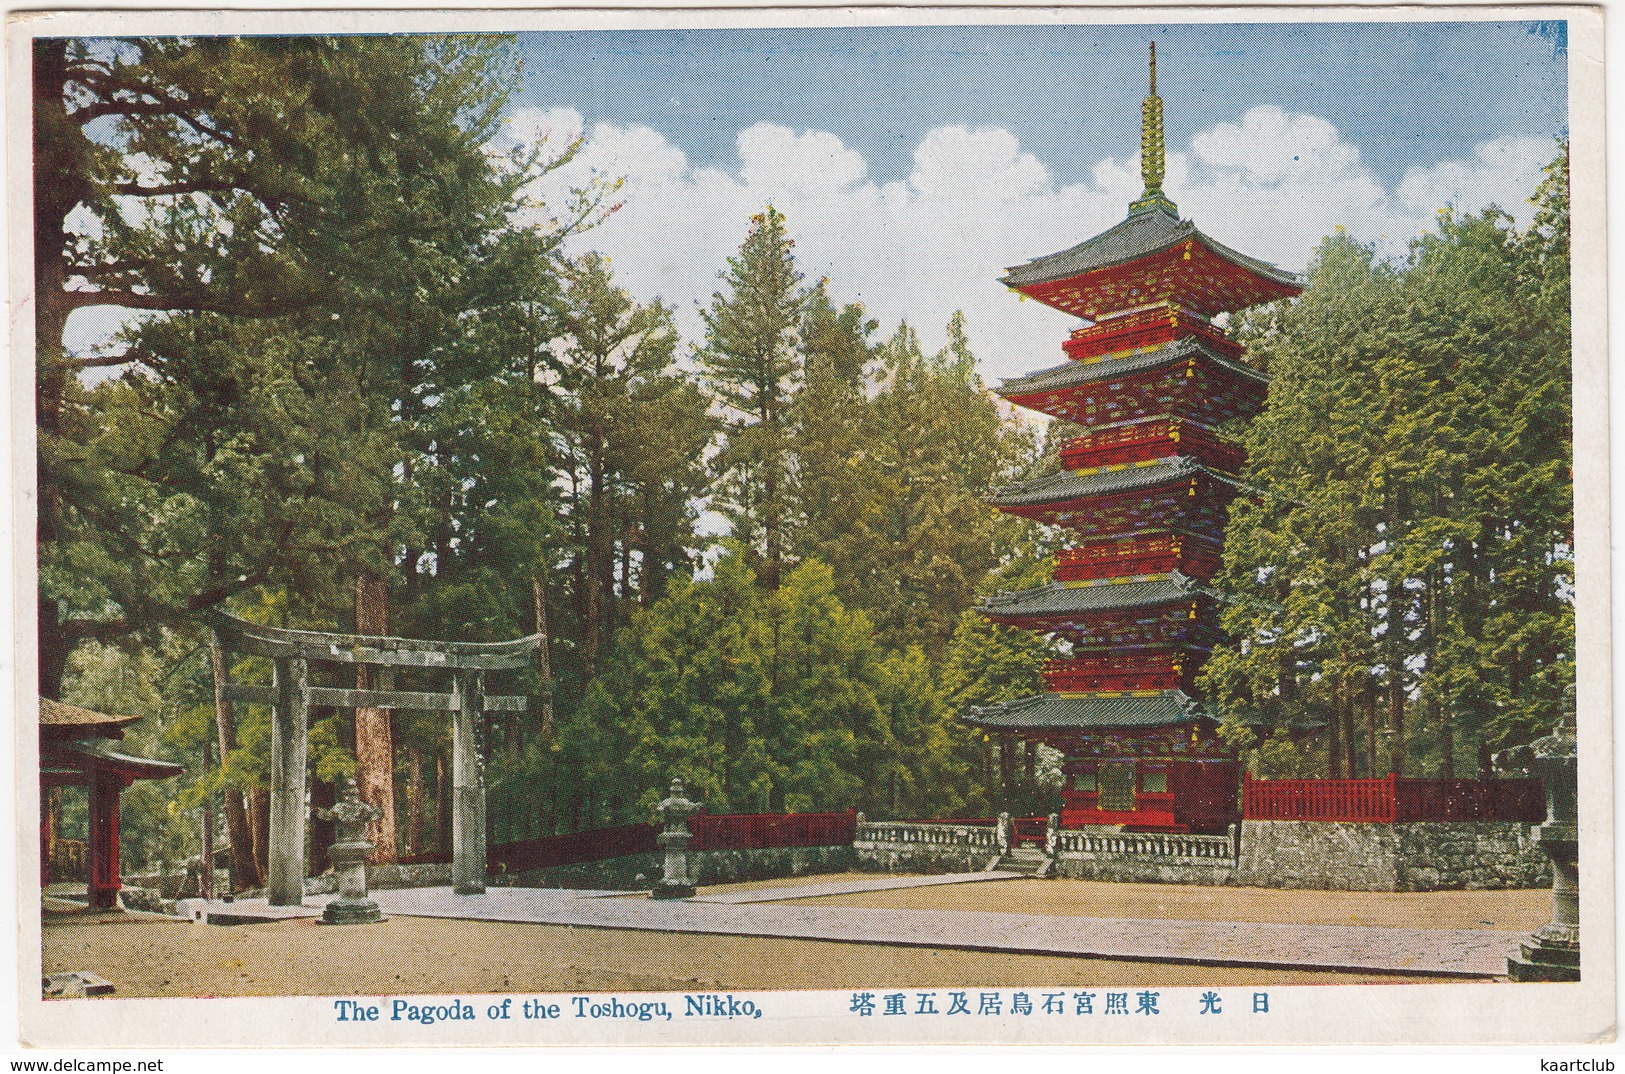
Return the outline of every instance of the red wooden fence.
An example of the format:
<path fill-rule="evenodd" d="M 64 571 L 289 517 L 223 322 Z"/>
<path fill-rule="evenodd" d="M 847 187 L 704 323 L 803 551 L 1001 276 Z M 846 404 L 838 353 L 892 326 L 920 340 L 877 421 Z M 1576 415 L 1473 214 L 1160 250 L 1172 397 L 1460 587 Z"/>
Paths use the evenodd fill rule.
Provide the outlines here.
<path fill-rule="evenodd" d="M 1248 773 L 1243 784 L 1243 818 L 1255 820 L 1303 820 L 1349 822 L 1444 821 L 1488 820 L 1538 823 L 1545 817 L 1544 794 L 1540 781 L 1531 779 L 1410 779 L 1390 775 L 1384 779 L 1310 780 L 1256 780 Z"/>
<path fill-rule="evenodd" d="M 1019 817 L 1012 819 L 1012 843 L 1017 847 L 1028 845 L 1043 845 L 1046 839 L 1047 829 L 1047 817 Z"/>
<path fill-rule="evenodd" d="M 850 845 L 855 837 L 856 825 L 855 811 L 838 813 L 723 815 L 697 814 L 688 821 L 695 838 L 690 848 L 700 850 Z"/>
<path fill-rule="evenodd" d="M 594 861 L 657 850 L 657 826 L 649 824 L 631 824 L 492 845 L 487 854 L 487 870 L 513 872 Z"/>
<path fill-rule="evenodd" d="M 689 849 L 708 850 L 851 845 L 856 833 L 856 813 L 852 811 L 837 813 L 730 815 L 697 814 L 688 821 L 694 836 Z M 512 872 L 587 862 L 658 850 L 656 837 L 661 828 L 655 824 L 633 824 L 492 844 L 487 853 L 488 870 Z M 451 861 L 448 853 L 431 853 L 398 857 L 399 864 L 444 863 Z"/>
<path fill-rule="evenodd" d="M 1546 820 L 1544 786 L 1539 779 L 1401 779 L 1396 780 L 1395 819 L 1401 821 L 1470 821 L 1477 820 L 1516 821 L 1533 824 Z"/>

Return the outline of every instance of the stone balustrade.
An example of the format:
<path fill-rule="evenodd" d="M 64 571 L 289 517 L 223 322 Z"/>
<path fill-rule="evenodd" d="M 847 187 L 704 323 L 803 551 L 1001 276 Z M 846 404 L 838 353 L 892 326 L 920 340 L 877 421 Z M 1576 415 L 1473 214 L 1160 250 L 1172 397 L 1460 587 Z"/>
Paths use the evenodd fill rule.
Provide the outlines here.
<path fill-rule="evenodd" d="M 1085 829 L 1064 829 L 1058 833 L 1057 848 L 1060 854 L 1074 853 L 1097 855 L 1116 855 L 1235 860 L 1236 844 L 1231 836 L 1177 834 L 1104 832 Z"/>
<path fill-rule="evenodd" d="M 876 822 L 859 820 L 854 843 L 897 844 L 912 846 L 924 846 L 992 852 L 997 851 L 997 832 L 995 827 L 907 822 Z"/>
<path fill-rule="evenodd" d="M 1061 854 L 1074 853 L 1233 860 L 1236 856 L 1235 841 L 1231 836 L 1107 832 L 1084 829 L 1064 829 L 1056 833 L 1056 851 Z M 998 848 L 996 827 L 912 822 L 878 822 L 865 820 L 859 823 L 855 841 L 860 844 L 883 844 L 995 852 Z"/>

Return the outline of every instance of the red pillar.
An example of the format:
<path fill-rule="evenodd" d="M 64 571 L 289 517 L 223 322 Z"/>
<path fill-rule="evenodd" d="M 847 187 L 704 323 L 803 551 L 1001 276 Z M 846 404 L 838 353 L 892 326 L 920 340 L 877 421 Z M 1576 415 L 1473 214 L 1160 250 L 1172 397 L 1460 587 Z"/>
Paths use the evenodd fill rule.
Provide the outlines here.
<path fill-rule="evenodd" d="M 51 790 L 42 780 L 40 791 L 41 820 L 40 824 L 41 850 L 40 870 L 42 888 L 51 882 L 50 868 L 51 854 L 55 840 L 55 820 Z"/>
<path fill-rule="evenodd" d="M 93 908 L 107 909 L 117 906 L 117 894 L 121 887 L 119 861 L 119 805 L 121 792 L 125 783 L 119 774 L 102 770 L 92 770 L 89 781 L 89 875 L 88 879 L 89 905 Z"/>

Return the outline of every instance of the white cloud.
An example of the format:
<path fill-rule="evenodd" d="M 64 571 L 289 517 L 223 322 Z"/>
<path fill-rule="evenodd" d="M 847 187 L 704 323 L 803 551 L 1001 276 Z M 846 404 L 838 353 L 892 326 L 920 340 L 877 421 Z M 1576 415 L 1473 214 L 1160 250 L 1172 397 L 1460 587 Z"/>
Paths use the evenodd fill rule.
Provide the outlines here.
<path fill-rule="evenodd" d="M 867 176 L 867 165 L 860 154 L 845 147 L 839 138 L 826 132 L 808 131 L 798 135 L 789 128 L 762 121 L 740 133 L 737 139 L 737 147 L 742 162 L 741 177 L 745 186 L 761 189 L 781 189 L 790 192 L 816 194 L 820 189 L 843 190 L 854 187 Z"/>
<path fill-rule="evenodd" d="M 1330 181 L 1359 170 L 1359 150 L 1341 141 L 1334 125 L 1317 116 L 1286 113 L 1274 106 L 1260 106 L 1249 111 L 1236 123 L 1220 123 L 1192 138 L 1192 150 L 1201 163 L 1215 169 L 1233 171 L 1260 187 Z"/>
<path fill-rule="evenodd" d="M 1527 202 L 1543 176 L 1543 169 L 1556 156 L 1557 148 L 1552 140 L 1527 137 L 1505 137 L 1478 145 L 1472 161 L 1445 161 L 1426 169 L 1410 169 L 1395 191 L 1407 210 L 1432 213 L 1449 206 L 1468 211 L 1495 203 L 1525 226 L 1532 220 L 1534 207 Z"/>
<path fill-rule="evenodd" d="M 832 133 L 758 123 L 737 135 L 738 169 L 690 166 L 681 150 L 649 127 L 593 124 L 578 160 L 550 176 L 542 193 L 554 205 L 566 189 L 597 176 L 625 176 L 624 207 L 600 227 L 571 241 L 574 249 L 597 248 L 611 257 L 620 283 L 645 302 L 659 295 L 677 307 L 685 339 L 701 339 L 698 311 L 718 288 L 717 273 L 742 241 L 751 215 L 770 203 L 786 214 L 800 268 L 809 280 L 828 275 L 837 300 L 863 302 L 889 333 L 902 318 L 917 326 L 927 347 L 940 345 L 946 320 L 959 308 L 968 315 L 972 344 L 990 381 L 1056 362 L 1072 319 L 1008 293 L 996 283 L 1007 267 L 1069 246 L 1118 222 L 1141 187 L 1138 157 L 1101 159 L 1083 183 L 1058 186 L 1051 171 L 1007 130 L 950 125 L 923 135 L 907 178 L 879 185 L 869 177 L 866 161 Z M 1429 227 L 1446 201 L 1467 212 L 1496 201 L 1518 215 L 1554 148 L 1538 139 L 1500 139 L 1480 146 L 1471 161 L 1446 161 L 1410 172 L 1394 191 L 1388 191 L 1329 121 L 1264 105 L 1195 135 L 1187 151 L 1170 152 L 1164 186 L 1182 211 L 1218 240 L 1287 268 L 1302 270 L 1315 243 L 1338 227 L 1392 255 Z M 513 131 L 548 132 L 562 144 L 583 126 L 571 108 L 516 114 Z"/>
<path fill-rule="evenodd" d="M 931 201 L 1018 202 L 1050 193 L 1050 174 L 1037 158 L 1021 150 L 1017 139 L 1006 130 L 987 128 L 972 130 L 960 125 L 931 129 L 916 148 L 909 184 L 922 198 Z"/>

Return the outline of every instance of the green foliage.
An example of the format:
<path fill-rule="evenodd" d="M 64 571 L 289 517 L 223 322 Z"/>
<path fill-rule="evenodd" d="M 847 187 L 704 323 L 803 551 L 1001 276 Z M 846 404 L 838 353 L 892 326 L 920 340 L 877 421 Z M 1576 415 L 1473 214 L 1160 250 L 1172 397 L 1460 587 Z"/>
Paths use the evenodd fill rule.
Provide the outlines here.
<path fill-rule="evenodd" d="M 582 662 L 589 677 L 631 607 L 658 598 L 673 571 L 689 567 L 695 515 L 693 501 L 704 485 L 698 458 L 712 436 L 705 401 L 695 383 L 673 367 L 677 336 L 670 309 L 659 304 L 641 306 L 613 283 L 606 259 L 591 253 L 566 266 L 555 348 L 559 353 L 557 412 L 551 424 L 556 460 L 554 467 L 574 493 L 561 505 L 576 615 L 582 620 Z"/>
<path fill-rule="evenodd" d="M 707 341 L 696 353 L 710 391 L 724 409 L 724 441 L 714 460 L 713 506 L 728 520 L 732 534 L 769 590 L 779 585 L 789 555 L 795 496 L 789 417 L 790 401 L 801 376 L 801 364 L 796 348 L 806 295 L 794 262 L 784 216 L 770 206 L 753 217 L 744 243 L 720 276 L 728 291 L 714 294 L 710 307 L 702 313 Z"/>
<path fill-rule="evenodd" d="M 963 792 L 965 766 L 950 750 L 949 713 L 935 685 L 929 662 L 919 648 L 887 652 L 877 645 L 866 614 L 847 609 L 837 597 L 829 568 L 807 560 L 789 572 L 778 591 L 763 591 L 736 551 L 717 561 L 713 578 L 677 583 L 669 595 L 638 615 L 620 637 L 616 653 L 561 736 L 565 750 L 584 749 L 588 782 L 619 799 L 620 808 L 597 819 L 642 819 L 672 775 L 682 775 L 713 812 L 866 810 L 876 815 L 929 812 L 956 803 Z"/>
<path fill-rule="evenodd" d="M 433 475 L 454 402 L 508 359 L 493 340 L 518 312 L 559 234 L 520 229 L 509 218 L 520 187 L 557 160 L 489 154 L 516 58 L 499 38 L 420 37 L 157 39 L 41 42 L 36 51 L 39 174 L 54 176 L 49 198 L 38 200 L 40 492 L 42 689 L 54 694 L 66 654 L 80 640 L 154 631 L 235 593 L 285 584 L 325 620 L 343 606 L 350 577 L 387 570 L 395 550 L 423 532 L 419 486 L 398 481 L 404 472 Z M 164 313 L 127 330 L 128 350 L 110 358 L 68 359 L 60 347 L 67 312 L 91 303 Z M 126 366 L 125 377 L 87 390 L 73 373 L 83 366 Z M 586 192 L 574 220 L 590 221 L 597 192 Z"/>
<path fill-rule="evenodd" d="M 1437 232 L 1416 239 L 1405 262 L 1391 266 L 1340 234 L 1321 244 L 1302 300 L 1254 319 L 1252 351 L 1273 373 L 1269 407 L 1247 433 L 1248 482 L 1262 493 L 1233 505 L 1222 584 L 1240 597 L 1224 617 L 1237 642 L 1220 649 L 1205 670 L 1206 685 L 1232 723 L 1326 724 L 1332 773 L 1463 772 L 1486 768 L 1491 751 L 1533 737 L 1560 720 L 1574 675 L 1570 375 L 1565 160 L 1558 160 L 1539 192 L 1536 224 L 1522 233 L 1496 209 L 1472 216 L 1442 213 Z"/>
<path fill-rule="evenodd" d="M 876 350 L 871 376 L 873 395 L 862 393 L 847 372 L 844 390 L 819 389 L 821 363 L 809 363 L 808 384 L 799 399 L 801 428 L 808 436 L 802 471 L 807 515 L 797 542 L 798 551 L 831 564 L 843 600 L 870 613 L 883 646 L 900 649 L 916 644 L 940 662 L 959 615 L 997 564 L 998 514 L 983 501 L 988 489 L 1006 477 L 1024 446 L 1019 435 L 1000 419 L 991 394 L 981 385 L 965 336 L 961 314 L 949 324 L 949 345 L 934 357 L 923 356 L 915 332 L 906 324 Z M 828 329 L 814 338 L 829 339 Z"/>
<path fill-rule="evenodd" d="M 143 720 L 127 726 L 117 750 L 133 755 L 175 761 L 187 767 L 182 774 L 162 780 L 137 780 L 121 794 L 120 856 L 126 872 L 164 863 L 175 864 L 198 852 L 200 824 L 195 807 L 212 774 L 203 763 L 202 742 L 187 735 L 186 716 L 196 707 L 199 685 L 196 672 L 208 664 L 197 660 L 197 648 L 182 637 L 167 634 L 158 649 L 87 643 L 71 656 L 64 683 L 64 701 L 102 713 L 142 716 Z M 86 798 L 83 789 L 63 789 L 62 831 L 66 837 L 85 839 Z"/>

